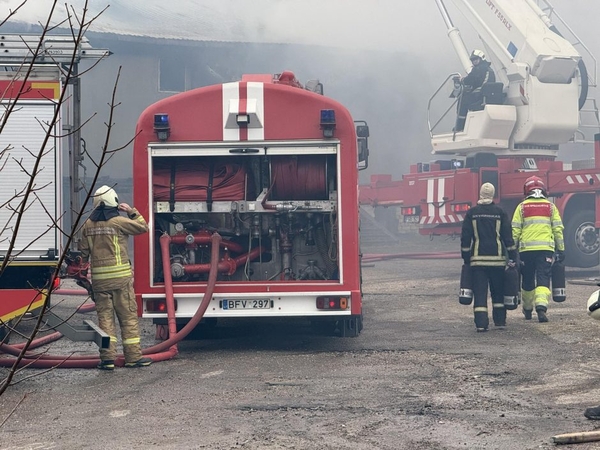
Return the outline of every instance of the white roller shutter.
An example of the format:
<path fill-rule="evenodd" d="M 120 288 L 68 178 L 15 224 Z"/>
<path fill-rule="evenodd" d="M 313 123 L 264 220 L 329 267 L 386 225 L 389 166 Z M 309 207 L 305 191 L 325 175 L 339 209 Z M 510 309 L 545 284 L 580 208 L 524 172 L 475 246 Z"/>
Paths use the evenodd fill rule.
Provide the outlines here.
<path fill-rule="evenodd" d="M 58 231 L 52 222 L 60 215 L 62 195 L 60 169 L 61 165 L 58 144 L 61 139 L 51 136 L 46 146 L 35 178 L 34 191 L 29 197 L 27 209 L 23 216 L 18 230 L 15 230 L 16 220 L 13 210 L 18 210 L 25 190 L 30 180 L 30 176 L 26 172 L 32 173 L 36 157 L 40 153 L 46 133 L 42 124 L 46 124 L 53 118 L 55 106 L 49 102 L 22 101 L 12 113 L 0 135 L 0 151 L 2 155 L 0 166 L 0 254 L 5 255 L 13 235 L 17 233 L 16 244 L 12 254 L 19 258 L 29 257 L 34 258 L 45 253 L 51 248 L 58 248 Z M 55 127 L 54 136 L 58 134 Z"/>

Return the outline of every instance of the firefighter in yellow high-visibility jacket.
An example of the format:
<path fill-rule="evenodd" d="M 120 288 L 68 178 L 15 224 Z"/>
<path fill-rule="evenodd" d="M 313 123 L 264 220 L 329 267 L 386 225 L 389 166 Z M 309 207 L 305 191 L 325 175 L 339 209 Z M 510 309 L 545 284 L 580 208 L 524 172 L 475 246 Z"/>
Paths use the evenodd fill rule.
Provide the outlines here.
<path fill-rule="evenodd" d="M 100 349 L 100 370 L 113 370 L 115 365 L 117 337 L 114 318 L 115 312 L 119 321 L 125 361 L 125 367 L 141 367 L 150 365 L 152 360 L 142 355 L 140 336 L 130 259 L 128 253 L 128 239 L 130 235 L 138 235 L 148 231 L 148 226 L 143 216 L 134 208 L 125 203 L 119 203 L 117 193 L 109 186 L 101 186 L 93 196 L 94 209 L 82 228 L 82 234 L 79 246 L 84 262 L 90 262 L 92 286 L 100 328 L 110 336 L 110 345 L 108 349 Z M 125 212 L 128 217 L 120 216 L 119 211 Z"/>
<path fill-rule="evenodd" d="M 545 185 L 542 179 L 536 176 L 531 176 L 525 181 L 524 188 L 525 200 L 519 204 L 515 210 L 512 221 L 513 238 L 518 248 L 521 262 L 522 288 L 522 308 L 526 320 L 531 320 L 534 307 L 540 322 L 548 322 L 547 312 L 550 295 L 551 268 L 554 256 L 559 261 L 564 261 L 564 252 L 563 223 L 557 207 L 547 199 L 547 193 Z"/>

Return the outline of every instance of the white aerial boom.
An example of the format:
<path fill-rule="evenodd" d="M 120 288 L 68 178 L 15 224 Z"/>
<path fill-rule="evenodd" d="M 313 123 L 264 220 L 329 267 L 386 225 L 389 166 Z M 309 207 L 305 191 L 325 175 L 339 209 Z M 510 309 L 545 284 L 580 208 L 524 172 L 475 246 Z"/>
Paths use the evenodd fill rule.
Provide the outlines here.
<path fill-rule="evenodd" d="M 465 154 L 475 151 L 489 151 L 501 155 L 519 154 L 525 156 L 556 156 L 558 145 L 572 140 L 580 125 L 580 110 L 586 102 L 588 82 L 587 72 L 580 53 L 553 25 L 547 13 L 533 0 L 452 0 L 453 4 L 463 15 L 480 37 L 488 60 L 492 63 L 498 82 L 503 83 L 493 87 L 503 92 L 492 104 L 484 104 L 483 110 L 468 112 L 464 131 L 435 134 L 430 126 L 434 153 Z M 458 30 L 453 24 L 443 0 L 435 0 L 446 24 L 449 36 L 465 71 L 471 70 L 469 51 L 464 44 Z M 553 11 L 547 0 L 541 0 L 549 9 Z"/>

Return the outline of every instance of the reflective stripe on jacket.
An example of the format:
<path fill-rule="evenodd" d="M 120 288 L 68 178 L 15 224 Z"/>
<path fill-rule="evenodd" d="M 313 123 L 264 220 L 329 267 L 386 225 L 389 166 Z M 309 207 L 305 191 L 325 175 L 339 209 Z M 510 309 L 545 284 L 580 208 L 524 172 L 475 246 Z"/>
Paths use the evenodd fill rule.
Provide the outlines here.
<path fill-rule="evenodd" d="M 79 248 L 85 261 L 90 260 L 92 281 L 107 280 L 133 276 L 128 251 L 128 236 L 148 232 L 148 226 L 145 220 L 134 207 L 129 214 L 129 218 L 121 216 L 113 217 L 106 221 L 93 221 L 88 219 L 82 227 L 82 237 L 79 243 Z"/>
<path fill-rule="evenodd" d="M 508 250 L 508 258 L 516 259 L 516 247 L 513 241 L 508 216 L 500 207 L 492 203 L 487 205 L 477 205 L 473 207 L 466 213 L 461 232 L 461 254 L 463 258 L 469 256 L 471 266 L 505 266 Z"/>
<path fill-rule="evenodd" d="M 547 250 L 548 251 L 565 251 L 563 232 L 564 228 L 558 208 L 551 202 L 544 198 L 528 198 L 517 206 L 512 219 L 512 230 L 513 238 L 518 247 L 520 252 L 527 251 Z"/>

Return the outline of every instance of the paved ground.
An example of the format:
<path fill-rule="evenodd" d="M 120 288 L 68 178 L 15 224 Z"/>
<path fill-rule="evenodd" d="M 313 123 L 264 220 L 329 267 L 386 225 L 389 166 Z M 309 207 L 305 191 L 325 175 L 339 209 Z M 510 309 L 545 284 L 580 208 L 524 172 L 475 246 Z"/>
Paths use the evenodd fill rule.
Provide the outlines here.
<path fill-rule="evenodd" d="M 476 334 L 470 307 L 460 306 L 457 299 L 460 259 L 422 260 L 397 259 L 364 266 L 365 327 L 362 335 L 354 340 L 315 335 L 305 322 L 282 323 L 259 321 L 247 323 L 226 322 L 179 345 L 180 353 L 176 359 L 137 370 L 118 369 L 113 373 L 78 369 L 22 372 L 17 378 L 24 380 L 9 389 L 0 400 L 0 450 L 50 449 L 360 449 L 429 450 L 480 449 L 521 450 L 554 448 L 551 437 L 560 433 L 594 430 L 600 423 L 586 420 L 581 413 L 587 406 L 600 404 L 600 323 L 586 317 L 585 302 L 596 286 L 588 284 L 568 284 L 568 302 L 550 305 L 548 325 L 525 321 L 519 311 L 509 312 L 508 328 Z M 398 246 L 364 248 L 365 253 L 457 250 L 459 242 L 405 235 Z M 93 346 L 60 341 L 49 348 L 52 353 L 73 351 L 94 352 Z M 586 280 L 599 274 L 595 271 L 569 271 L 569 280 Z M 152 327 L 144 322 L 144 346 L 154 344 Z M 572 446 L 578 450 L 600 449 L 600 442 Z"/>

